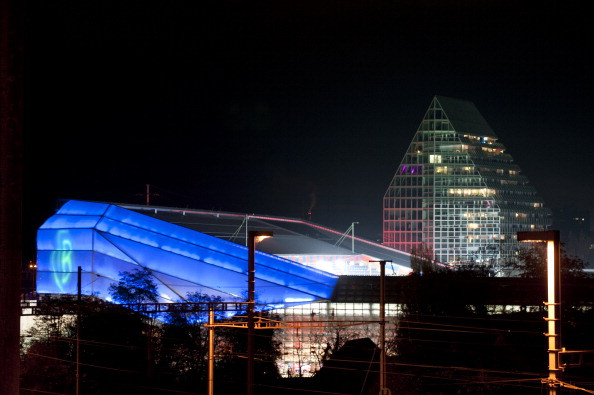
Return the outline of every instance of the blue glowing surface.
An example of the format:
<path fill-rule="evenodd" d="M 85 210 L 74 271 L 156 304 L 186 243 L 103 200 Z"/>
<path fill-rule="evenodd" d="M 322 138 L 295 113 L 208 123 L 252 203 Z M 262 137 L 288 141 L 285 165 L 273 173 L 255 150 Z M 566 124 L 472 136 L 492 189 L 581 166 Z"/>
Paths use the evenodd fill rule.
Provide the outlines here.
<path fill-rule="evenodd" d="M 37 234 L 38 266 L 37 291 L 41 293 L 76 293 L 77 287 L 76 272 L 80 266 L 83 272 L 82 292 L 109 299 L 108 288 L 111 283 L 117 282 L 120 272 L 143 268 L 150 269 L 158 286 L 160 300 L 164 302 L 181 300 L 189 292 L 198 292 L 219 296 L 226 300 L 245 300 L 247 292 L 247 247 L 216 238 L 205 234 L 121 208 L 114 205 L 70 200 L 41 226 Z M 336 283 L 338 276 L 285 259 L 256 251 L 256 297 L 258 302 L 280 305 L 300 303 L 329 298 Z"/>

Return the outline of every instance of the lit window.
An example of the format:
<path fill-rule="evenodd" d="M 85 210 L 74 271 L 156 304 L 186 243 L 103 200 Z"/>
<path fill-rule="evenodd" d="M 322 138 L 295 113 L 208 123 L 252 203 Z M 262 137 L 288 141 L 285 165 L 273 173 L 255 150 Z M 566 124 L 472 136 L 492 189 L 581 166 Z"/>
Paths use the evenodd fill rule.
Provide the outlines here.
<path fill-rule="evenodd" d="M 429 162 L 432 163 L 442 163 L 442 156 L 440 155 L 429 155 Z"/>
<path fill-rule="evenodd" d="M 467 196 L 481 196 L 485 197 L 489 195 L 490 194 L 495 194 L 495 190 L 491 189 L 483 188 L 479 189 L 469 188 L 465 188 L 463 189 L 449 189 L 448 191 L 450 195 Z"/>

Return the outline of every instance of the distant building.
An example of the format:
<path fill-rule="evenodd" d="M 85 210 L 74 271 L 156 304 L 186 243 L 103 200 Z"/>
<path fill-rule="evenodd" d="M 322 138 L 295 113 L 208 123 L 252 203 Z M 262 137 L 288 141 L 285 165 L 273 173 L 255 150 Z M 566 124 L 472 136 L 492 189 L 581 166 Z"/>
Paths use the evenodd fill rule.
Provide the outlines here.
<path fill-rule="evenodd" d="M 383 205 L 383 241 L 385 245 L 404 251 L 411 252 L 422 250 L 432 252 L 436 260 L 443 263 L 497 263 L 513 256 L 518 247 L 516 231 L 545 230 L 550 222 L 550 212 L 513 159 L 472 102 L 437 96 L 432 101 L 384 196 Z"/>

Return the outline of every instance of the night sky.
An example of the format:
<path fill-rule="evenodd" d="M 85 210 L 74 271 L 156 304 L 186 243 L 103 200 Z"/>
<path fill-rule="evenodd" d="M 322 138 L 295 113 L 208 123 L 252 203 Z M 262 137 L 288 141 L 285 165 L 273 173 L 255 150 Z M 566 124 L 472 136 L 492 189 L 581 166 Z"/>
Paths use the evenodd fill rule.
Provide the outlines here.
<path fill-rule="evenodd" d="M 445 1 L 161 1 L 143 0 L 91 1 L 29 1 L 26 46 L 26 201 L 26 220 L 30 231 L 52 213 L 57 198 L 136 203 L 144 203 L 145 184 L 151 184 L 151 204 L 159 205 L 299 217 L 313 207 L 312 221 L 345 231 L 354 220 L 359 222 L 355 232 L 370 239 L 380 239 L 382 197 L 434 94 L 472 100 L 550 207 L 594 209 L 592 142 L 594 24 L 588 11 L 572 4 L 507 2 Z"/>

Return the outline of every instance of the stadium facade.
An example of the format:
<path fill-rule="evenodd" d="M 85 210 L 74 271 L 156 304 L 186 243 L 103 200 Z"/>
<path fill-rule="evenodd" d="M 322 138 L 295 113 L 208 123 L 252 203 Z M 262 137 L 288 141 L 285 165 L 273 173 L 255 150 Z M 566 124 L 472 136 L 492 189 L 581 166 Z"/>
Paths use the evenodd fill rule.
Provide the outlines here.
<path fill-rule="evenodd" d="M 544 207 L 543 200 L 529 182 L 472 102 L 439 96 L 435 96 L 424 116 L 384 196 L 383 203 L 383 244 L 407 252 L 431 254 L 436 261 L 449 264 L 473 262 L 487 264 L 497 264 L 513 257 L 519 247 L 516 237 L 518 231 L 545 230 L 550 223 L 550 211 Z"/>
<path fill-rule="evenodd" d="M 66 202 L 39 228 L 37 236 L 37 292 L 41 294 L 76 294 L 78 287 L 78 266 L 82 270 L 81 293 L 110 300 L 109 286 L 118 282 L 121 272 L 144 268 L 149 270 L 158 289 L 158 300 L 163 303 L 184 301 L 189 293 L 200 293 L 219 297 L 226 301 L 245 301 L 247 294 L 248 249 L 245 245 L 248 230 L 273 231 L 274 236 L 259 243 L 255 256 L 256 297 L 259 308 L 270 310 L 284 319 L 296 323 L 293 328 L 279 331 L 277 335 L 282 343 L 284 356 L 278 369 L 285 375 L 306 375 L 319 369 L 323 347 L 339 332 L 330 322 L 345 321 L 372 321 L 376 323 L 362 324 L 339 334 L 343 340 L 364 336 L 377 340 L 379 312 L 379 302 L 344 303 L 332 298 L 340 275 L 377 276 L 379 272 L 378 260 L 390 261 L 386 268 L 387 276 L 410 274 L 410 256 L 397 250 L 300 219 L 148 206 L 91 202 L 71 200 Z M 395 315 L 398 305 L 386 305 L 387 315 Z M 318 320 L 314 329 L 307 323 Z"/>
<path fill-rule="evenodd" d="M 77 268 L 81 267 L 83 275 L 82 293 L 93 295 L 109 300 L 109 285 L 118 281 L 120 272 L 141 268 L 149 269 L 158 288 L 158 297 L 161 302 L 183 301 L 187 292 L 198 292 L 219 297 L 227 301 L 236 301 L 245 299 L 247 269 L 247 248 L 206 234 L 131 211 L 112 204 L 75 201 L 69 201 L 39 228 L 37 238 L 38 255 L 37 260 L 38 275 L 37 284 L 38 293 L 77 293 Z M 258 252 L 256 260 L 256 284 L 259 300 L 266 304 L 289 304 L 295 301 L 306 302 L 330 298 L 336 279 L 336 275 L 269 254 Z"/>

